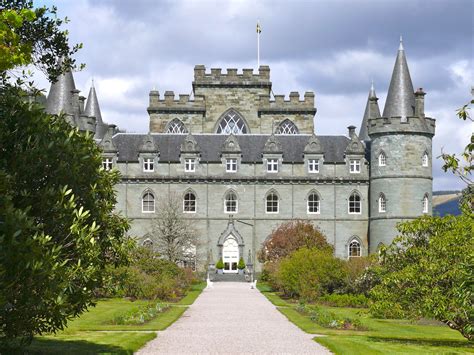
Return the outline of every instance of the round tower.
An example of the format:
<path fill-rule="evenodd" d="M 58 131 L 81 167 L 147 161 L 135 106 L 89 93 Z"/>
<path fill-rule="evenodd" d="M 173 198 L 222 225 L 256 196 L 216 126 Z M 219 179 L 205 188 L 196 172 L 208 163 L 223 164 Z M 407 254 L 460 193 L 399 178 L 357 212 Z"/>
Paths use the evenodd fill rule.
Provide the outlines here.
<path fill-rule="evenodd" d="M 425 214 L 431 214 L 432 208 L 432 141 L 435 131 L 435 120 L 424 116 L 424 93 L 421 88 L 414 92 L 402 43 L 400 40 L 400 46 L 396 60 L 382 117 L 373 117 L 368 119 L 367 129 L 370 140 L 370 219 L 369 224 L 370 252 L 376 252 L 381 244 L 388 245 L 398 233 L 395 225 L 400 222 L 410 220 Z M 369 96 L 369 100 L 376 102 L 375 92 L 373 97 Z"/>

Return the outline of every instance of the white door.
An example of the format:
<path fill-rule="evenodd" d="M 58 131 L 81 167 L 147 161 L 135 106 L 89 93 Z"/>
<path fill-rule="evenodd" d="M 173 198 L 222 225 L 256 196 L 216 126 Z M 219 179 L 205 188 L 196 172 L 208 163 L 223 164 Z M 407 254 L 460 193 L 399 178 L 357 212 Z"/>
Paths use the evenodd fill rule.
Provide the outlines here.
<path fill-rule="evenodd" d="M 231 234 L 225 241 L 223 245 L 223 256 L 224 268 L 223 273 L 238 273 L 237 267 L 239 259 L 239 249 L 238 244 L 235 238 Z"/>

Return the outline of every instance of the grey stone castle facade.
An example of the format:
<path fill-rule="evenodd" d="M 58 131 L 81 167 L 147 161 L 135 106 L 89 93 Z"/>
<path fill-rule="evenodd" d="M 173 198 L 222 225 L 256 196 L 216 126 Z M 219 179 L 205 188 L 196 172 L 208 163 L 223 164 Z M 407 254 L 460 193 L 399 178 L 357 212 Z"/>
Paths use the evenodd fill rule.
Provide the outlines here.
<path fill-rule="evenodd" d="M 115 126 L 103 124 L 96 95 L 92 88 L 85 110 L 69 72 L 53 85 L 48 98 L 48 110 L 53 113 L 62 111 L 70 114 L 72 123 L 85 130 L 92 130 L 103 149 L 104 168 L 118 168 L 123 178 L 117 187 L 118 201 L 116 208 L 132 221 L 131 235 L 136 236 L 141 243 L 153 243 L 153 222 L 157 215 L 160 203 L 174 196 L 182 202 L 183 218 L 191 219 L 201 241 L 196 254 L 198 268 L 203 269 L 207 263 L 223 258 L 228 272 L 236 272 L 236 263 L 240 257 L 253 261 L 262 243 L 276 226 L 294 219 L 309 220 L 320 228 L 341 258 L 356 257 L 375 252 L 381 244 L 389 244 L 396 234 L 395 223 L 431 213 L 432 181 L 432 141 L 436 120 L 424 116 L 424 93 L 421 88 L 414 92 L 402 44 L 400 44 L 383 114 L 379 110 L 375 90 L 371 87 L 359 135 L 351 125 L 346 136 L 327 136 L 314 133 L 313 120 L 316 113 L 314 94 L 307 91 L 302 99 L 297 92 L 291 92 L 287 101 L 283 95 L 272 95 L 269 66 L 260 66 L 256 74 L 249 68 L 240 73 L 235 69 L 205 71 L 205 67 L 199 65 L 194 68 L 193 97 L 181 94 L 177 100 L 173 92 L 166 91 L 163 98 L 156 90 L 150 91 L 148 112 L 150 117 L 149 133 L 140 134 L 119 133 Z"/>

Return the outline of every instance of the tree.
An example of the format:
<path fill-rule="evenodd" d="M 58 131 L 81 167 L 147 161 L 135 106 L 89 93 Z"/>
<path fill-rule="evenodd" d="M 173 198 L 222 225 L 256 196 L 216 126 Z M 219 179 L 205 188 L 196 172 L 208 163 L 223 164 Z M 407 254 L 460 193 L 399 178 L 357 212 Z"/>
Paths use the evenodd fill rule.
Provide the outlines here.
<path fill-rule="evenodd" d="M 76 49 L 69 50 L 66 32 L 60 30 L 61 21 L 54 18 L 54 12 L 45 8 L 33 9 L 30 1 L 10 1 L 0 4 L 0 75 L 0 324 L 0 341 L 14 345 L 31 339 L 33 335 L 63 329 L 69 319 L 78 315 L 93 304 L 94 290 L 102 285 L 104 268 L 108 264 L 121 265 L 127 261 L 130 242 L 124 235 L 129 226 L 126 220 L 113 212 L 116 200 L 114 186 L 119 180 L 118 172 L 106 172 L 101 166 L 101 152 L 91 136 L 72 128 L 63 117 L 47 115 L 43 108 L 34 103 L 29 104 L 22 86 L 25 76 L 19 77 L 16 83 L 9 81 L 7 70 L 16 70 L 18 65 L 33 64 L 53 78 L 74 63 L 68 58 L 61 67 L 56 66 L 61 56 L 73 53 Z"/>
<path fill-rule="evenodd" d="M 153 225 L 153 238 L 156 245 L 156 250 L 166 259 L 174 263 L 185 262 L 195 258 L 198 242 L 198 238 L 193 228 L 190 220 L 183 218 L 183 214 L 181 201 L 177 195 L 172 195 L 167 199 L 162 201 L 158 208 L 158 213 Z"/>

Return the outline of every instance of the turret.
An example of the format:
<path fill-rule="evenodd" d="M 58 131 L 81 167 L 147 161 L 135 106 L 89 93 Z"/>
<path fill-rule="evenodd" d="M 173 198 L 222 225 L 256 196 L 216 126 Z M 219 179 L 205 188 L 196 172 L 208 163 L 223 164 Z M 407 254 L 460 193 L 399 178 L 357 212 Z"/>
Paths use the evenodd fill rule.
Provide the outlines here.
<path fill-rule="evenodd" d="M 93 79 L 92 81 L 92 85 L 89 92 L 84 112 L 85 116 L 91 117 L 95 117 L 96 122 L 95 133 L 95 139 L 102 139 L 107 131 L 108 125 L 104 123 L 102 119 L 101 112 Z"/>
<path fill-rule="evenodd" d="M 378 104 L 378 99 L 375 92 L 374 83 L 372 82 L 368 97 L 366 106 L 361 126 L 359 133 L 359 139 L 366 141 L 370 140 L 368 133 L 368 123 L 369 119 L 374 118 L 381 117 L 380 112 Z"/>
<path fill-rule="evenodd" d="M 370 116 L 371 112 L 369 108 L 367 131 L 370 143 L 370 252 L 375 252 L 381 244 L 389 245 L 397 234 L 396 226 L 398 222 L 411 220 L 425 214 L 431 214 L 432 182 L 432 140 L 435 130 L 435 120 L 424 115 L 424 93 L 421 88 L 414 94 L 403 44 L 400 40 L 400 45 L 395 63 L 385 106 L 382 117 Z"/>

